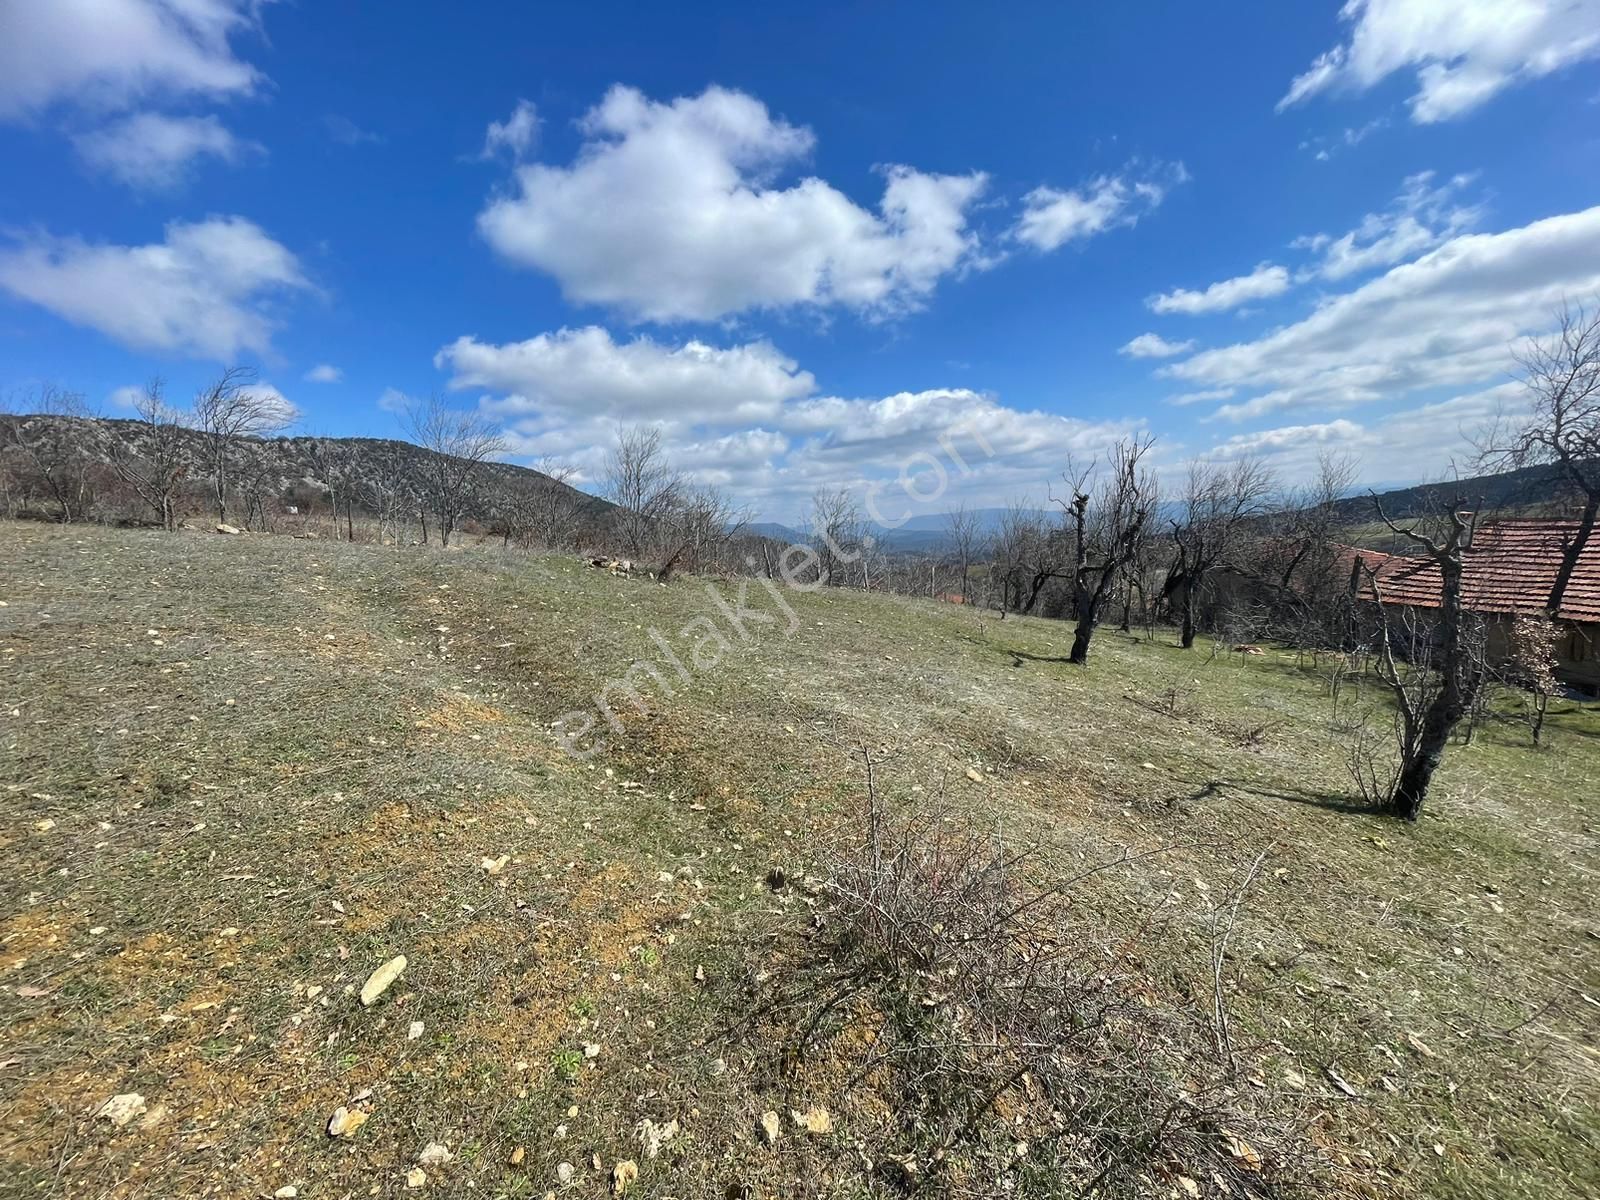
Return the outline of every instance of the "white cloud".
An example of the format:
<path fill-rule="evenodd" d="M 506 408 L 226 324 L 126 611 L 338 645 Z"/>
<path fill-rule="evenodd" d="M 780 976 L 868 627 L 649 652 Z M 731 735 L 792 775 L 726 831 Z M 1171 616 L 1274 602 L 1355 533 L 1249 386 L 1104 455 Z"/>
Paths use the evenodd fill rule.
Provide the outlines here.
<path fill-rule="evenodd" d="M 659 427 L 672 462 L 699 482 L 717 484 L 772 517 L 797 516 L 818 485 L 851 487 L 860 500 L 869 481 L 893 482 L 912 455 L 933 456 L 949 476 L 950 493 L 995 502 L 1024 489 L 1042 497 L 1067 452 L 1094 453 L 1140 424 L 1129 420 L 1096 422 L 1004 406 L 993 396 L 967 389 L 932 389 L 863 400 L 817 395 L 813 376 L 765 341 L 719 348 L 695 341 L 670 346 L 642 337 L 619 343 L 604 329 L 592 327 L 545 334 L 517 343 L 493 346 L 465 336 L 438 352 L 435 365 L 452 372 L 452 389 L 482 389 L 479 405 L 503 423 L 514 455 L 530 459 L 552 454 L 575 464 L 584 483 L 601 479 L 606 454 L 620 427 L 645 420 Z M 904 491 L 892 486 L 899 511 L 907 507 Z M 968 462 L 962 471 L 941 438 Z M 381 405 L 394 410 L 403 399 L 396 393 Z M 926 456 L 915 471 L 929 470 Z"/>
<path fill-rule="evenodd" d="M 1176 356 L 1189 352 L 1197 343 L 1192 339 L 1179 342 L 1170 342 L 1154 332 L 1147 332 L 1134 338 L 1120 348 L 1118 352 L 1126 356 L 1137 358 L 1163 358 Z"/>
<path fill-rule="evenodd" d="M 300 410 L 271 383 L 263 381 L 240 388 L 241 392 L 263 403 L 264 411 L 269 415 L 266 423 L 275 431 L 296 424 L 301 418 Z"/>
<path fill-rule="evenodd" d="M 1309 317 L 1254 340 L 1209 350 L 1161 369 L 1162 374 L 1205 387 L 1233 387 L 1261 394 L 1220 408 L 1217 415 L 1238 420 L 1283 410 L 1350 407 L 1425 388 L 1475 386 L 1504 375 L 1511 367 L 1511 347 L 1520 337 L 1543 330 L 1563 299 L 1600 291 L 1600 207 L 1545 219 L 1500 233 L 1458 235 L 1413 262 L 1403 264 L 1349 292 L 1324 300 Z"/>
<path fill-rule="evenodd" d="M 308 382 L 326 384 L 336 383 L 342 381 L 343 373 L 341 369 L 330 364 L 318 364 L 305 373 L 303 378 Z"/>
<path fill-rule="evenodd" d="M 550 273 L 570 301 L 614 306 L 633 317 L 651 320 L 711 320 L 751 310 L 836 304 L 878 316 L 920 307 L 944 275 L 981 263 L 978 240 L 967 224 L 967 211 L 987 187 L 984 174 L 929 175 L 904 166 L 885 167 L 886 188 L 877 213 L 866 210 L 820 178 L 808 177 L 786 188 L 775 177 L 811 152 L 811 132 L 772 117 L 760 100 L 715 86 L 698 96 L 655 103 L 633 88 L 617 86 L 581 122 L 587 139 L 571 166 L 524 165 L 516 170 L 514 193 L 494 199 L 479 216 L 478 228 L 495 251 L 512 262 Z"/>
<path fill-rule="evenodd" d="M 785 401 L 810 394 L 815 388 L 813 377 L 765 340 L 722 349 L 694 340 L 673 348 L 643 336 L 618 344 L 604 328 L 592 326 L 542 334 L 521 342 L 493 346 L 466 335 L 437 352 L 435 366 L 453 371 L 452 388 L 479 388 L 510 395 L 501 406 L 508 411 L 600 415 L 623 421 L 662 418 L 695 423 L 770 418 Z"/>
<path fill-rule="evenodd" d="M 1269 263 L 1261 263 L 1249 274 L 1213 283 L 1203 290 L 1179 289 L 1147 298 L 1146 305 L 1156 313 L 1198 315 L 1224 311 L 1252 301 L 1275 297 L 1290 287 L 1289 273 L 1284 267 Z"/>
<path fill-rule="evenodd" d="M 1376 131 L 1386 128 L 1390 123 L 1389 118 L 1380 116 L 1369 121 L 1358 127 L 1347 127 L 1339 135 L 1331 137 L 1314 137 L 1302 142 L 1300 149 L 1315 149 L 1315 158 L 1319 161 L 1330 161 L 1338 151 L 1355 147 Z"/>
<path fill-rule="evenodd" d="M 1306 72 L 1297 77 L 1277 106 L 1280 111 L 1326 90 L 1366 91 L 1398 71 L 1414 71 L 1419 88 L 1409 101 L 1413 122 L 1436 123 L 1465 114 L 1514 83 L 1547 75 L 1570 64 L 1600 55 L 1600 0 L 1348 0 L 1339 16 L 1353 27 L 1348 41 L 1320 55 Z"/>
<path fill-rule="evenodd" d="M 1323 233 L 1296 239 L 1292 246 L 1317 252 L 1322 260 L 1300 278 L 1316 277 L 1337 281 L 1357 273 L 1407 260 L 1472 227 L 1481 217 L 1480 207 L 1456 204 L 1454 196 L 1471 182 L 1472 176 L 1458 174 L 1439 186 L 1433 186 L 1434 172 L 1426 171 L 1407 177 L 1397 198 L 1385 213 L 1367 214 L 1356 228 L 1336 238 Z"/>
<path fill-rule="evenodd" d="M 1091 237 L 1117 227 L 1135 225 L 1138 219 L 1161 204 L 1170 188 L 1190 178 L 1182 163 L 1177 163 L 1140 175 L 1134 163 L 1120 175 L 1098 177 L 1081 188 L 1068 191 L 1042 185 L 1024 196 L 1024 210 L 1011 235 L 1040 251 L 1050 252 L 1071 241 Z"/>
<path fill-rule="evenodd" d="M 327 114 L 321 120 L 330 139 L 341 145 L 353 147 L 365 144 L 382 144 L 385 140 L 381 135 L 363 128 L 346 116 L 338 114 Z"/>
<path fill-rule="evenodd" d="M 108 395 L 108 401 L 114 408 L 132 411 L 138 402 L 145 394 L 145 388 L 135 385 L 126 385 L 115 389 Z"/>
<path fill-rule="evenodd" d="M 256 69 L 234 57 L 229 41 L 235 34 L 254 25 L 259 0 L 19 0 L 5 5 L 0 50 L 0 119 L 26 117 L 62 100 L 90 109 L 115 110 L 155 97 L 214 96 L 248 95 L 260 81 Z"/>
<path fill-rule="evenodd" d="M 1172 396 L 1166 402 L 1175 406 L 1188 406 L 1200 403 L 1229 399 L 1235 394 L 1236 389 L 1229 387 L 1223 387 L 1189 392 Z"/>
<path fill-rule="evenodd" d="M 1284 426 L 1227 437 L 1203 453 L 1217 460 L 1247 456 L 1264 458 L 1288 483 L 1308 478 L 1314 474 L 1319 454 L 1326 451 L 1351 453 L 1359 459 L 1362 478 L 1373 483 L 1408 482 L 1442 474 L 1453 462 L 1463 475 L 1473 473 L 1474 439 L 1499 411 L 1517 411 L 1527 403 L 1523 389 L 1511 383 L 1396 412 L 1365 424 L 1341 417 L 1327 422 Z"/>
<path fill-rule="evenodd" d="M 519 162 L 526 158 L 534 145 L 539 131 L 539 120 L 535 104 L 524 99 L 519 99 L 510 117 L 503 121 L 492 121 L 487 129 L 481 156 L 486 159 L 493 157 L 502 151 L 508 152 L 513 161 Z"/>
<path fill-rule="evenodd" d="M 215 116 L 195 117 L 173 117 L 147 111 L 127 117 L 73 138 L 74 145 L 86 162 L 133 187 L 154 190 L 170 188 L 181 182 L 194 160 L 207 155 L 232 163 L 249 153 L 261 153 L 261 146 L 235 138 Z"/>
<path fill-rule="evenodd" d="M 379 397 L 376 403 L 380 410 L 397 415 L 404 414 L 410 405 L 410 398 L 403 392 L 392 387 L 386 387 Z"/>
<path fill-rule="evenodd" d="M 93 328 L 124 344 L 139 349 L 178 352 L 209 359 L 229 360 L 243 352 L 267 353 L 276 322 L 271 311 L 272 300 L 283 293 L 311 288 L 295 256 L 253 223 L 239 217 L 213 217 L 196 223 L 169 223 L 163 242 L 138 246 L 99 244 L 41 234 L 27 237 L 16 247 L 0 251 L 0 287 L 73 323 Z"/>

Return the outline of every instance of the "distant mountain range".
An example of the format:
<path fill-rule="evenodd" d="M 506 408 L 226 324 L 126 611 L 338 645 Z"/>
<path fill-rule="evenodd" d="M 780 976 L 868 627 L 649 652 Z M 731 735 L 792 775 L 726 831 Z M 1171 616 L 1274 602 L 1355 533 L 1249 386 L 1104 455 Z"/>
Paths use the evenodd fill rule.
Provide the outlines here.
<path fill-rule="evenodd" d="M 1390 488 L 1377 494 L 1386 515 L 1395 520 L 1417 517 L 1455 502 L 1483 512 L 1555 513 L 1570 504 L 1561 478 L 1553 467 L 1539 466 L 1493 475 L 1470 477 L 1456 481 Z M 880 549 L 913 554 L 939 554 L 951 549 L 947 513 L 924 513 L 911 517 L 895 528 L 869 521 L 866 526 Z M 1373 496 L 1364 490 L 1339 502 L 1339 518 L 1357 527 L 1378 521 Z M 806 542 L 810 535 L 792 526 L 775 522 L 760 522 L 750 525 L 749 531 L 784 542 Z M 988 537 L 998 532 L 1009 509 L 1002 507 L 974 509 L 981 531 Z M 1170 499 L 1159 504 L 1156 525 L 1164 533 L 1181 511 L 1181 501 Z M 1060 520 L 1060 509 L 1032 509 L 1046 521 Z"/>

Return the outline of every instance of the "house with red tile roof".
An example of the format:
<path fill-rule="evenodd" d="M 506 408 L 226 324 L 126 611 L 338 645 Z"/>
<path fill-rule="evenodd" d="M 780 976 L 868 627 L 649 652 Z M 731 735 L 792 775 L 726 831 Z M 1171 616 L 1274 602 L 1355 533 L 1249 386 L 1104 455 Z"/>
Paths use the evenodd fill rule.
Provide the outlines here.
<path fill-rule="evenodd" d="M 1578 520 L 1551 518 L 1509 518 L 1485 522 L 1474 531 L 1472 542 L 1463 553 L 1462 601 L 1467 609 L 1506 625 L 1515 616 L 1545 611 L 1555 598 L 1554 616 L 1564 633 L 1557 647 L 1557 675 L 1565 684 L 1591 691 L 1600 691 L 1600 531 L 1596 531 L 1579 550 L 1569 576 L 1562 581 L 1562 568 L 1582 531 Z M 1438 565 L 1429 559 L 1350 548 L 1344 553 L 1352 568 L 1352 586 L 1369 599 L 1374 583 L 1383 604 L 1422 609 L 1440 607 L 1442 586 Z"/>

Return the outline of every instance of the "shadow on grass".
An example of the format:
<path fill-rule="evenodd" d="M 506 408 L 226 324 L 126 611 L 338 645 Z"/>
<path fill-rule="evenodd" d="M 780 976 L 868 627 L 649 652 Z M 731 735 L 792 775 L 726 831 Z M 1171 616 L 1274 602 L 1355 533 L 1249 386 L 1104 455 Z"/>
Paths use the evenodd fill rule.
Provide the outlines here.
<path fill-rule="evenodd" d="M 1186 798 L 1191 803 L 1221 795 L 1225 788 L 1266 799 L 1285 801 L 1343 814 L 1378 815 L 1372 807 L 1345 794 L 1287 787 L 1270 788 L 1230 779 L 1212 779 L 1205 782 Z"/>

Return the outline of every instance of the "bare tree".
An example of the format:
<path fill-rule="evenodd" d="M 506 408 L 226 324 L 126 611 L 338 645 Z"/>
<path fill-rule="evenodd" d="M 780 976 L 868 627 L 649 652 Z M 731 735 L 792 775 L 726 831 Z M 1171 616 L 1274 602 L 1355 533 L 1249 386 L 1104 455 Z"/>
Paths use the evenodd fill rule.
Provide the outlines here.
<path fill-rule="evenodd" d="M 963 602 L 969 602 L 971 595 L 969 575 L 974 561 L 984 554 L 987 540 L 983 533 L 981 519 L 978 513 L 969 509 L 964 502 L 945 516 L 945 533 L 947 544 L 954 557 L 960 580 L 960 594 Z"/>
<path fill-rule="evenodd" d="M 1158 492 L 1154 476 L 1140 465 L 1154 438 L 1120 440 L 1107 453 L 1108 476 L 1092 493 L 1093 466 L 1074 473 L 1070 463 L 1066 475 L 1073 498 L 1061 501 L 1071 533 L 1073 558 L 1070 574 L 1075 632 L 1069 662 L 1085 666 L 1092 637 L 1100 620 L 1102 607 L 1118 574 L 1134 559 L 1154 514 Z"/>
<path fill-rule="evenodd" d="M 362 501 L 378 521 L 378 538 L 381 543 L 386 536 L 399 543 L 403 515 L 418 509 L 421 503 L 417 482 L 409 456 L 395 443 L 386 441 L 378 444 L 366 458 L 359 480 Z"/>
<path fill-rule="evenodd" d="M 163 527 L 169 531 L 176 529 L 176 497 L 191 468 L 189 433 L 180 414 L 164 402 L 162 381 L 157 377 L 149 382 L 134 405 L 140 421 L 137 433 L 127 441 L 113 434 L 107 437 L 106 445 L 114 470 L 155 512 Z"/>
<path fill-rule="evenodd" d="M 1367 578 L 1380 622 L 1378 673 L 1394 698 L 1398 712 L 1399 765 L 1384 811 L 1407 821 L 1418 820 L 1433 776 L 1454 730 L 1473 705 L 1488 673 L 1482 621 L 1464 609 L 1462 584 L 1465 555 L 1474 527 L 1474 515 L 1453 509 L 1439 523 L 1443 528 L 1429 532 L 1418 522 L 1404 528 L 1389 519 L 1374 495 L 1378 516 L 1390 530 L 1421 551 L 1439 572 L 1441 589 L 1437 619 L 1425 622 L 1414 607 L 1402 611 L 1399 631 L 1384 601 L 1380 577 L 1368 570 Z"/>
<path fill-rule="evenodd" d="M 50 498 L 59 521 L 70 522 L 85 515 L 89 499 L 91 458 L 87 451 L 95 439 L 91 422 L 94 415 L 81 395 L 47 383 L 37 392 L 9 399 L 0 415 L 0 452 L 10 451 L 30 472 L 33 483 Z"/>
<path fill-rule="evenodd" d="M 1561 562 L 1545 605 L 1552 617 L 1557 614 L 1580 558 L 1592 537 L 1600 512 L 1600 306 L 1591 309 L 1567 304 L 1557 314 L 1558 329 L 1548 337 L 1531 339 L 1517 355 L 1523 384 L 1531 402 L 1526 416 L 1512 421 L 1502 414 L 1479 441 L 1479 465 L 1497 471 L 1544 464 L 1554 465 L 1559 478 L 1580 498 L 1578 525 L 1573 536 L 1564 540 Z"/>
<path fill-rule="evenodd" d="M 642 557 L 655 540 L 660 522 L 673 512 L 686 485 L 682 477 L 669 463 L 662 445 L 661 431 L 657 426 L 637 425 L 619 431 L 617 444 L 608 455 L 605 467 L 605 495 L 617 507 L 616 530 L 631 557 Z"/>
<path fill-rule="evenodd" d="M 1316 475 L 1305 485 L 1289 492 L 1264 526 L 1266 536 L 1257 542 L 1256 565 L 1246 573 L 1261 584 L 1268 597 L 1269 624 L 1276 636 L 1289 644 L 1312 649 L 1350 649 L 1352 621 L 1351 565 L 1342 545 L 1345 522 L 1341 502 L 1349 496 L 1360 466 L 1353 456 L 1325 451 L 1319 455 Z"/>
<path fill-rule="evenodd" d="M 227 521 L 229 481 L 240 439 L 260 437 L 281 430 L 290 423 L 291 415 L 277 396 L 256 386 L 254 372 L 248 368 L 228 367 L 221 376 L 197 395 L 193 407 L 194 428 L 201 434 L 205 467 L 211 475 L 216 516 L 219 523 Z"/>
<path fill-rule="evenodd" d="M 657 580 L 667 583 L 677 570 L 694 572 L 717 562 L 721 551 L 748 522 L 748 515 L 737 511 L 732 501 L 714 486 L 683 487 L 673 509 L 660 523 L 662 535 L 662 561 L 657 573 Z"/>
<path fill-rule="evenodd" d="M 1176 555 L 1163 590 L 1181 606 L 1181 644 L 1185 649 L 1193 647 L 1202 592 L 1218 567 L 1236 564 L 1251 522 L 1264 515 L 1275 485 L 1271 471 L 1259 459 L 1241 458 L 1225 464 L 1190 463 L 1181 499 L 1182 513 L 1171 522 Z"/>
<path fill-rule="evenodd" d="M 552 549 L 570 545 L 575 539 L 580 509 L 586 499 L 570 483 L 578 474 L 577 467 L 551 456 L 543 456 L 533 467 L 548 480 L 534 489 L 534 510 L 535 534 L 545 547 Z"/>
<path fill-rule="evenodd" d="M 428 452 L 418 474 L 419 491 L 438 516 L 441 545 L 447 546 L 472 498 L 472 485 L 487 462 L 505 451 L 506 444 L 497 427 L 479 412 L 452 408 L 436 394 L 407 408 L 406 423 L 415 441 Z"/>
<path fill-rule="evenodd" d="M 862 534 L 859 511 L 853 497 L 847 488 L 818 487 L 813 494 L 809 521 L 812 543 L 818 558 L 819 582 L 841 586 L 844 582 L 844 567 L 860 558 Z"/>

